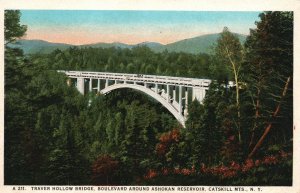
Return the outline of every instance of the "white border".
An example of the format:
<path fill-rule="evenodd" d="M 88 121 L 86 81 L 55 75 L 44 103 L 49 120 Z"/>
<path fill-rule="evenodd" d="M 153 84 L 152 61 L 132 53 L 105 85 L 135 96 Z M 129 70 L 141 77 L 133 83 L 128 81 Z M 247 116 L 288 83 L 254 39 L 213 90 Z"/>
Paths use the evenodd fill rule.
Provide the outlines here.
<path fill-rule="evenodd" d="M 300 141 L 299 122 L 300 124 L 300 110 L 299 106 L 300 96 L 299 86 L 300 82 L 299 71 L 300 60 L 299 57 L 300 49 L 299 45 L 300 19 L 300 0 L 64 0 L 7 0 L 2 0 L 0 4 L 0 34 L 1 42 L 4 41 L 4 23 L 3 18 L 5 9 L 48 9 L 81 10 L 85 9 L 90 10 L 190 10 L 199 11 L 203 10 L 210 11 L 262 11 L 266 10 L 271 11 L 294 11 L 294 139 L 293 186 L 291 187 L 262 187 L 262 192 L 283 193 L 287 192 L 300 193 L 300 163 L 300 157 L 299 153 Z M 0 192 L 6 193 L 11 192 L 40 192 L 38 191 L 29 191 L 30 186 L 27 186 L 27 191 L 12 191 L 12 186 L 3 186 L 4 183 L 3 178 L 4 173 L 3 170 L 4 166 L 3 162 L 4 150 L 4 83 L 4 43 L 0 43 L 0 48 L 0 100 L 0 141 L 2 142 L 0 145 Z M 45 192 L 60 192 L 58 191 L 42 191 Z M 75 193 L 79 191 L 71 191 Z M 62 191 L 65 192 L 72 192 L 70 191 Z M 102 191 L 94 191 L 97 192 L 104 192 Z"/>

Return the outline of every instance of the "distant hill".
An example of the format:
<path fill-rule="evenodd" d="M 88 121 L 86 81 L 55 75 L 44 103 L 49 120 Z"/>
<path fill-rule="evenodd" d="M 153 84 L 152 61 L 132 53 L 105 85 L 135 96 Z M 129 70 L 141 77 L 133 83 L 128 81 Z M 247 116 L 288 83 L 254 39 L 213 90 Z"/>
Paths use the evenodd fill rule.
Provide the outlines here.
<path fill-rule="evenodd" d="M 156 51 L 162 49 L 165 45 L 155 42 L 144 42 L 140 43 L 134 46 L 147 46 L 154 51 Z"/>
<path fill-rule="evenodd" d="M 205 35 L 199 36 L 192 38 L 186 39 L 172 43 L 166 45 L 161 49 L 165 50 L 165 49 L 169 51 L 170 52 L 184 52 L 197 54 L 195 53 L 208 53 L 210 52 L 213 45 L 216 44 L 217 40 L 220 36 L 220 34 L 208 34 L 210 35 Z M 239 39 L 242 43 L 244 43 L 246 39 L 247 36 L 239 34 L 235 34 Z M 163 50 L 159 50 L 157 51 L 161 51 Z"/>
<path fill-rule="evenodd" d="M 80 47 L 85 47 L 100 48 L 109 48 L 113 47 L 124 48 L 131 48 L 134 46 L 132 45 L 131 45 L 123 43 L 117 42 L 113 42 L 115 43 L 102 43 L 88 44 L 78 46 Z"/>
<path fill-rule="evenodd" d="M 219 32 L 218 34 L 212 34 L 199 36 L 192 38 L 182 40 L 172 43 L 164 45 L 156 42 L 144 42 L 137 44 L 133 45 L 122 43 L 117 42 L 111 43 L 100 43 L 81 45 L 77 47 L 109 48 L 114 47 L 122 48 L 126 48 L 130 49 L 136 46 L 141 46 L 146 45 L 155 52 L 161 52 L 165 50 L 172 52 L 181 52 L 194 53 L 192 54 L 199 53 L 209 53 L 211 48 L 217 41 L 220 36 Z M 42 53 L 49 53 L 56 49 L 64 50 L 70 47 L 76 45 L 57 43 L 53 43 L 41 40 L 20 40 L 13 44 L 8 45 L 12 47 L 17 47 L 22 48 L 25 54 Z M 239 34 L 235 34 L 243 44 L 245 41 L 247 36 Z"/>
<path fill-rule="evenodd" d="M 68 44 L 58 43 L 53 43 L 41 40 L 20 40 L 13 44 L 9 44 L 10 47 L 17 47 L 23 49 L 23 50 L 25 54 L 42 53 L 49 53 L 55 50 L 56 49 L 64 50 L 68 48 L 73 45 Z"/>

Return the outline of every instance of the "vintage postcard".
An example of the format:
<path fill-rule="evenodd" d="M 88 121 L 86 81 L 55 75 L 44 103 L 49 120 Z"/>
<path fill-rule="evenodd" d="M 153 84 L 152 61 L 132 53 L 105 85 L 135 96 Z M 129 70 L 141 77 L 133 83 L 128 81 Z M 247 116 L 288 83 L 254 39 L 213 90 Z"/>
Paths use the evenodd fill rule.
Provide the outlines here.
<path fill-rule="evenodd" d="M 2 155 L 1 192 L 206 192 L 300 192 L 298 172 L 299 168 L 299 133 L 297 129 L 299 118 L 297 94 L 299 61 L 296 54 L 299 49 L 298 33 L 300 2 L 292 0 L 284 2 L 272 0 L 263 3 L 256 1 L 224 2 L 191 1 L 187 3 L 175 1 L 154 2 L 146 1 L 121 1 L 87 2 L 31 1 L 25 3 L 5 1 L 1 8 L 2 39 L 1 54 L 2 59 L 1 106 L 2 123 L 1 127 Z"/>

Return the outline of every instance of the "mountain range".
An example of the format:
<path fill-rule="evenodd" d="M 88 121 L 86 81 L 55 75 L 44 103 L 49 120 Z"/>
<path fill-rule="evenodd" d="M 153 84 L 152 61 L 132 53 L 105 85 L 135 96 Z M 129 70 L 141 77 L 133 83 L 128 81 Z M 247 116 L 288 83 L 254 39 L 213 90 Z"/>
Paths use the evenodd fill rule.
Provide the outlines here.
<path fill-rule="evenodd" d="M 128 48 L 130 49 L 134 47 L 139 46 L 145 45 L 155 52 L 162 52 L 166 50 L 170 52 L 183 52 L 196 54 L 197 53 L 209 53 L 213 45 L 216 44 L 217 40 L 220 36 L 220 32 L 216 34 L 212 34 L 204 35 L 182 40 L 172 43 L 164 45 L 156 42 L 144 42 L 134 45 L 117 42 L 111 43 L 100 43 L 80 45 L 75 45 L 59 43 L 53 43 L 42 40 L 18 40 L 16 43 L 8 45 L 11 47 L 17 47 L 23 49 L 25 54 L 44 53 L 49 53 L 57 49 L 64 50 L 68 48 L 73 46 L 82 47 L 105 48 L 117 47 L 118 48 Z M 247 35 L 235 34 L 239 39 L 241 43 L 245 42 Z"/>

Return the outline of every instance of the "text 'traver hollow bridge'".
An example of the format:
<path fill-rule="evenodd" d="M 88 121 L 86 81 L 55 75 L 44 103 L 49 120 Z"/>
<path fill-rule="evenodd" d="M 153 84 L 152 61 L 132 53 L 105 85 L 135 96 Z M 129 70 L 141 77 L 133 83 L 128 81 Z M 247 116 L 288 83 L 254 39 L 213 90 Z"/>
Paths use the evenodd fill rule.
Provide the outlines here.
<path fill-rule="evenodd" d="M 114 90 L 124 88 L 129 88 L 141 91 L 157 100 L 159 102 L 172 113 L 177 120 L 184 126 L 187 115 L 188 102 L 195 99 L 200 102 L 204 99 L 206 91 L 212 81 L 208 79 L 201 79 L 178 77 L 136 74 L 117 73 L 101 72 L 75 71 L 58 71 L 64 73 L 70 78 L 75 80 L 75 84 L 80 93 L 85 94 L 85 90 L 91 92 L 95 92 L 106 95 L 107 94 Z M 86 84 L 88 84 L 88 89 L 84 89 Z"/>

